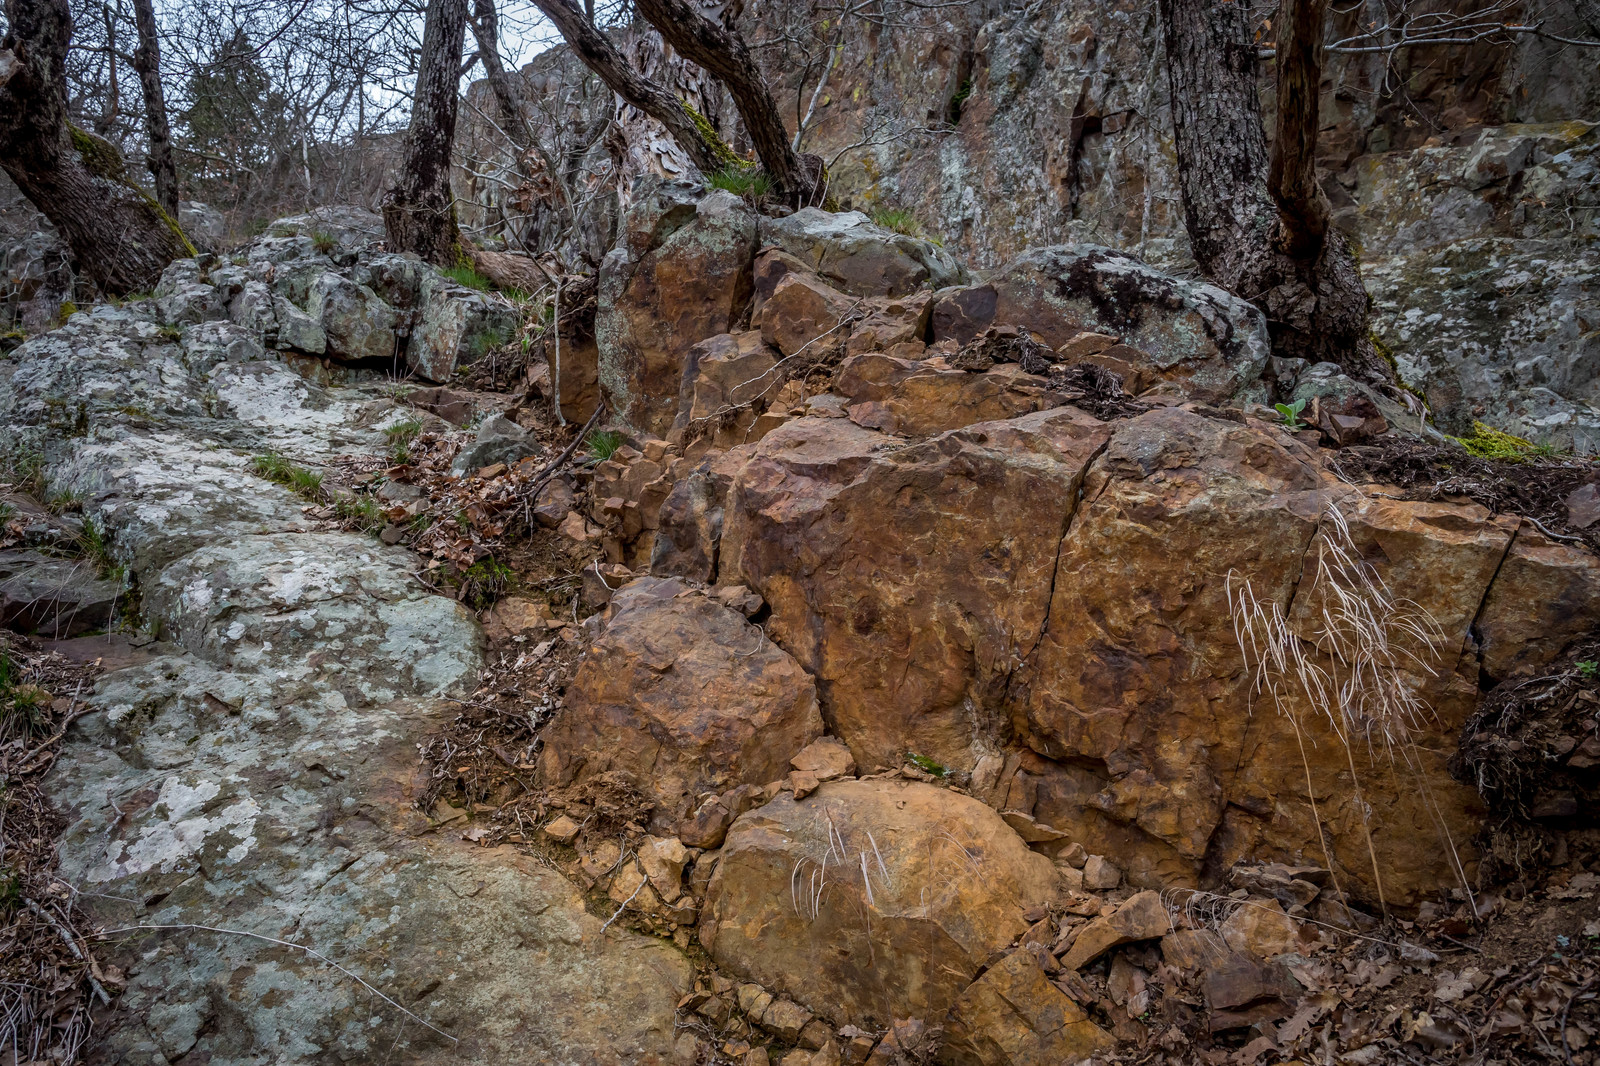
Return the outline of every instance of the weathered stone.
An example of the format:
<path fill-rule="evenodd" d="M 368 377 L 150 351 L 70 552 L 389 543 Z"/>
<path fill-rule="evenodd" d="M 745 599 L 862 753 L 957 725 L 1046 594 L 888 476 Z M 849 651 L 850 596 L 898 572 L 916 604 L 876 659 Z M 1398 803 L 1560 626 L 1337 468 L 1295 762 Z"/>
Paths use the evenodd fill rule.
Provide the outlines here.
<path fill-rule="evenodd" d="M 1481 644 L 1483 670 L 1496 681 L 1535 673 L 1552 661 L 1574 640 L 1593 631 L 1600 620 L 1600 558 L 1584 548 L 1554 542 L 1524 522 L 1504 557 L 1474 627 Z"/>
<path fill-rule="evenodd" d="M 1070 950 L 1062 959 L 1062 966 L 1069 970 L 1080 969 L 1110 949 L 1125 943 L 1162 937 L 1173 931 L 1173 924 L 1159 893 L 1154 891 L 1143 891 L 1123 902 L 1112 914 L 1095 918 L 1080 930 Z"/>
<path fill-rule="evenodd" d="M 653 887 L 663 900 L 668 903 L 676 901 L 682 893 L 682 873 L 688 858 L 687 850 L 681 841 L 675 837 L 648 837 L 639 849 L 639 861 L 644 872 L 648 877 Z"/>
<path fill-rule="evenodd" d="M 1173 278 L 1124 255 L 1089 244 L 1032 250 L 989 277 L 985 283 L 944 294 L 932 311 L 933 340 L 951 339 L 964 345 L 991 326 L 1014 326 L 1037 334 L 1048 348 L 1059 348 L 1083 332 L 1116 334 L 1122 338 L 1122 360 L 1137 358 L 1163 392 L 1209 403 L 1236 396 L 1257 383 L 1269 353 L 1264 317 L 1252 305 L 1212 285 Z"/>
<path fill-rule="evenodd" d="M 278 346 L 316 355 L 324 354 L 327 350 L 328 338 L 323 326 L 315 319 L 301 311 L 286 299 L 278 297 L 273 302 L 273 319 L 276 324 Z"/>
<path fill-rule="evenodd" d="M 474 442 L 460 451 L 452 461 L 451 470 L 458 476 L 470 474 L 496 463 L 511 465 L 524 458 L 540 456 L 544 450 L 533 435 L 504 416 L 496 414 L 486 419 L 479 427 Z"/>
<path fill-rule="evenodd" d="M 1026 373 L 1016 364 L 1003 364 L 983 373 L 968 373 L 936 362 L 902 359 L 879 353 L 852 356 L 842 366 L 836 390 L 853 404 L 877 403 L 886 416 L 877 420 L 875 428 L 912 436 L 924 436 L 958 429 L 974 423 L 1002 420 L 1059 406 L 1062 399 L 1046 391 L 1046 379 Z"/>
<path fill-rule="evenodd" d="M 796 770 L 810 772 L 821 782 L 854 775 L 857 766 L 848 748 L 834 737 L 821 737 L 811 743 L 791 759 L 791 764 Z"/>
<path fill-rule="evenodd" d="M 1015 951 L 993 966 L 962 993 L 952 1009 L 940 1060 L 956 1066 L 1049 1066 L 1084 1061 L 1114 1046 L 1114 1038 L 1094 1024 L 1074 1001 L 1052 983 L 1028 951 Z"/>
<path fill-rule="evenodd" d="M 601 264 L 596 325 L 599 383 L 618 419 L 639 430 L 665 437 L 674 421 L 686 354 L 698 342 L 729 331 L 748 298 L 756 237 L 755 215 L 741 199 L 722 191 L 709 192 L 683 183 L 662 183 L 638 198 L 623 219 L 624 238 Z"/>
<path fill-rule="evenodd" d="M 578 823 L 568 816 L 563 814 L 551 820 L 543 829 L 544 834 L 552 841 L 558 844 L 569 845 L 575 840 L 581 828 Z"/>
<path fill-rule="evenodd" d="M 422 278 L 419 319 L 406 352 L 407 365 L 425 380 L 446 382 L 457 367 L 469 365 L 514 337 L 521 320 L 507 301 L 465 287 L 442 275 L 429 271 Z"/>
<path fill-rule="evenodd" d="M 822 731 L 813 682 L 792 658 L 740 615 L 672 580 L 642 578 L 623 587 L 612 599 L 605 628 L 591 646 L 568 691 L 565 705 L 547 728 L 540 762 L 542 779 L 553 785 L 568 785 L 608 771 L 623 771 L 656 803 L 655 823 L 670 831 L 698 796 L 742 783 L 763 783 L 784 775 L 790 758 Z"/>
<path fill-rule="evenodd" d="M 1299 949 L 1300 924 L 1286 913 L 1276 900 L 1249 899 L 1237 906 L 1218 930 L 1222 938 L 1232 949 L 1267 960 Z"/>
<path fill-rule="evenodd" d="M 1161 943 L 1163 962 L 1182 973 L 1192 974 L 1220 964 L 1228 957 L 1232 950 L 1216 931 L 1203 929 L 1179 929 L 1162 936 Z"/>
<path fill-rule="evenodd" d="M 711 455 L 698 464 L 685 476 L 679 477 L 658 513 L 656 536 L 652 546 L 651 572 L 659 576 L 674 576 L 702 582 L 709 581 L 716 573 L 724 522 L 726 498 L 734 476 L 754 451 L 754 444 Z"/>
<path fill-rule="evenodd" d="M 752 320 L 766 343 L 777 349 L 788 363 L 791 374 L 809 367 L 837 362 L 844 354 L 849 335 L 848 324 L 859 302 L 829 287 L 814 275 L 797 271 L 784 274 L 765 298 L 757 301 Z"/>
<path fill-rule="evenodd" d="M 1048 860 L 1028 850 L 990 808 L 967 796 L 923 783 L 887 780 L 829 781 L 804 802 L 785 794 L 740 818 L 730 831 L 708 892 L 699 935 L 720 965 L 789 996 L 841 1023 L 883 1026 L 894 1017 L 942 1015 L 992 953 L 1026 930 L 1023 912 L 1048 902 L 1054 890 L 1055 874 Z"/>
<path fill-rule="evenodd" d="M 875 225 L 861 212 L 832 213 L 808 206 L 787 217 L 761 220 L 761 241 L 780 247 L 840 290 L 855 296 L 903 296 L 923 286 L 938 288 L 964 282 L 967 272 L 946 250 L 927 240 L 897 233 Z"/>
<path fill-rule="evenodd" d="M 711 437 L 714 447 L 725 448 L 744 444 L 755 419 L 785 380 L 775 368 L 779 353 L 767 345 L 759 331 L 752 330 L 737 334 L 720 334 L 692 346 L 686 355 L 676 417 L 669 436 L 677 442 Z"/>
<path fill-rule="evenodd" d="M 1121 872 L 1113 863 L 1098 855 L 1089 855 L 1082 867 L 1085 887 L 1092 891 L 1106 891 L 1116 888 L 1123 878 Z"/>
<path fill-rule="evenodd" d="M 542 487 L 536 497 L 533 508 L 534 517 L 541 527 L 552 529 L 558 527 L 567 514 L 576 506 L 576 498 L 570 485 L 564 478 L 555 478 Z"/>
<path fill-rule="evenodd" d="M 332 272 L 324 272 L 311 284 L 307 300 L 307 314 L 324 330 L 327 355 L 352 360 L 390 360 L 396 354 L 395 313 L 370 289 Z"/>
<path fill-rule="evenodd" d="M 123 593 L 122 582 L 100 577 L 93 560 L 86 558 L 60 558 L 29 550 L 0 550 L 0 626 L 50 639 L 64 639 L 109 626 Z"/>
<path fill-rule="evenodd" d="M 1063 408 L 1004 422 L 979 424 L 909 447 L 840 419 L 802 419 L 785 424 L 762 441 L 734 480 L 718 578 L 758 590 L 771 607 L 770 632 L 825 684 L 831 726 L 862 767 L 897 765 L 909 750 L 956 769 L 969 770 L 979 753 L 974 747 L 997 723 L 974 722 L 969 707 L 991 705 L 1018 655 L 1033 647 L 1043 626 L 1057 546 L 1074 507 L 1082 472 L 1106 439 L 1102 424 L 1075 409 Z"/>

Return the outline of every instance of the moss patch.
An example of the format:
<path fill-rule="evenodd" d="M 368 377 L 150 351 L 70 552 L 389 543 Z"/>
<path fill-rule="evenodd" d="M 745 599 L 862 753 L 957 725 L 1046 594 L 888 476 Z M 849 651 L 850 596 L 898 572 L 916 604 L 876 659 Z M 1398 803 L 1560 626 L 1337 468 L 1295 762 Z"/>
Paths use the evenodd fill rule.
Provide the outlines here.
<path fill-rule="evenodd" d="M 683 109 L 712 150 L 723 169 L 740 168 L 747 166 L 720 137 L 707 119 L 688 103 L 680 100 Z"/>
<path fill-rule="evenodd" d="M 136 194 L 155 218 L 168 227 L 186 256 L 193 257 L 199 253 L 183 232 L 180 226 L 151 195 L 134 183 L 127 175 L 125 162 L 119 150 L 108 141 L 69 123 L 67 127 L 70 141 L 88 170 L 97 177 L 122 185 Z"/>

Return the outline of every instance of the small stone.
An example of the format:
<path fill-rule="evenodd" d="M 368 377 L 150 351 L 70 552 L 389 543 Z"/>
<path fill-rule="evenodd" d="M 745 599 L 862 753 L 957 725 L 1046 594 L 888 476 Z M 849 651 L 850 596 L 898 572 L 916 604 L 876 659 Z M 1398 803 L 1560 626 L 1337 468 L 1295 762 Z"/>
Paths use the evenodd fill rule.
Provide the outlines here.
<path fill-rule="evenodd" d="M 798 770 L 791 773 L 788 778 L 788 785 L 793 792 L 796 800 L 804 799 L 816 790 L 819 784 L 817 776 L 809 771 Z"/>
<path fill-rule="evenodd" d="M 759 1021 L 773 1001 L 773 995 L 758 984 L 748 983 L 739 986 L 736 993 L 737 1002 L 742 1013 L 753 1020 Z"/>
<path fill-rule="evenodd" d="M 532 513 L 535 519 L 543 528 L 557 528 L 568 513 L 572 511 L 576 505 L 575 496 L 569 484 L 564 479 L 558 478 L 549 482 L 541 488 L 535 499 Z"/>
<path fill-rule="evenodd" d="M 1173 931 L 1171 920 L 1158 892 L 1143 891 L 1128 899 L 1112 913 L 1095 918 L 1082 928 L 1061 963 L 1068 970 L 1080 969 L 1110 949 L 1124 943 L 1161 937 Z"/>
<path fill-rule="evenodd" d="M 838 1035 L 841 1046 L 841 1058 L 844 1066 L 860 1066 L 867 1061 L 876 1043 L 876 1037 L 850 1024 L 839 1030 Z"/>
<path fill-rule="evenodd" d="M 554 843 L 565 845 L 570 845 L 577 836 L 580 829 L 580 825 L 568 816 L 563 814 L 555 818 L 544 827 L 544 834 Z"/>
<path fill-rule="evenodd" d="M 838 1045 L 829 1038 L 819 1046 L 809 1060 L 809 1066 L 841 1066 L 842 1059 Z M 805 1047 L 803 1039 L 801 1045 Z"/>
<path fill-rule="evenodd" d="M 1088 856 L 1086 850 L 1081 843 L 1075 842 L 1066 847 L 1058 856 L 1059 861 L 1064 863 L 1068 866 L 1081 870 L 1085 866 Z"/>
<path fill-rule="evenodd" d="M 1569 524 L 1576 529 L 1587 529 L 1600 519 L 1600 485 L 1589 483 L 1581 486 L 1569 495 L 1565 501 L 1568 511 Z"/>
<path fill-rule="evenodd" d="M 821 782 L 854 775 L 856 768 L 854 759 L 847 746 L 834 737 L 821 737 L 807 746 L 791 759 L 791 764 L 796 770 L 811 772 Z"/>
<path fill-rule="evenodd" d="M 561 534 L 581 544 L 587 543 L 594 538 L 590 533 L 588 525 L 576 510 L 568 512 L 565 518 L 561 520 L 557 528 Z"/>
<path fill-rule="evenodd" d="M 765 1047 L 758 1046 L 750 1049 L 743 1058 L 744 1066 L 770 1066 L 770 1057 L 768 1051 Z"/>
<path fill-rule="evenodd" d="M 1084 877 L 1081 870 L 1068 865 L 1059 865 L 1058 869 L 1061 881 L 1066 890 L 1073 893 L 1081 893 L 1084 888 Z"/>
<path fill-rule="evenodd" d="M 786 1043 L 793 1043 L 797 1041 L 802 1031 L 813 1019 L 813 1015 L 803 1007 L 787 999 L 780 999 L 774 1001 L 764 1014 L 760 1024 Z"/>
<path fill-rule="evenodd" d="M 1120 884 L 1122 876 L 1121 871 L 1113 864 L 1100 855 L 1089 855 L 1083 866 L 1084 886 L 1091 891 L 1108 891 L 1115 888 Z"/>
<path fill-rule="evenodd" d="M 814 1019 L 805 1025 L 798 1038 L 798 1042 L 801 1047 L 813 1050 L 823 1050 L 832 1040 L 832 1030 L 819 1019 Z M 834 1063 L 838 1062 L 838 1051 L 836 1046 L 834 1052 Z"/>
<path fill-rule="evenodd" d="M 787 1053 L 781 1061 L 780 1066 L 811 1066 L 813 1053 L 807 1050 L 797 1048 Z"/>
<path fill-rule="evenodd" d="M 480 479 L 485 480 L 490 480 L 500 476 L 505 473 L 508 468 L 504 462 L 497 462 L 478 469 L 476 476 Z"/>
<path fill-rule="evenodd" d="M 688 858 L 687 850 L 678 838 L 647 837 L 645 843 L 639 847 L 639 860 L 652 885 L 666 903 L 675 902 L 682 893 L 681 879 L 683 870 Z"/>
<path fill-rule="evenodd" d="M 389 523 L 379 533 L 379 540 L 386 545 L 397 545 L 405 536 L 405 527 L 394 523 Z"/>
<path fill-rule="evenodd" d="M 716 848 L 721 846 L 735 815 L 717 799 L 709 799 L 678 825 L 678 837 L 690 847 Z"/>

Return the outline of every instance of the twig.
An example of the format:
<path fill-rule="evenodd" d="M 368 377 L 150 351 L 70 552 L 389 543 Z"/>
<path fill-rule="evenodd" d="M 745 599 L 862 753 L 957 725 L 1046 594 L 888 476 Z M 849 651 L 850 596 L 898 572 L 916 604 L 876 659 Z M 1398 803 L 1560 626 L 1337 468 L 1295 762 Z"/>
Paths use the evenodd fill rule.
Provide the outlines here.
<path fill-rule="evenodd" d="M 92 965 L 90 961 L 78 946 L 75 939 L 56 917 L 31 899 L 24 898 L 24 902 L 30 911 L 50 924 L 75 958 L 87 965 Z M 104 989 L 91 973 L 86 975 L 94 991 L 103 1004 L 107 1006 L 111 1005 L 111 999 Z"/>
<path fill-rule="evenodd" d="M 573 440 L 539 476 L 534 479 L 524 491 L 524 523 L 531 528 L 532 524 L 531 508 L 539 490 L 559 472 L 570 459 L 605 410 L 605 402 L 601 401 Z"/>
<path fill-rule="evenodd" d="M 617 910 L 603 925 L 600 934 L 603 936 L 607 929 L 621 916 L 628 906 L 637 896 L 649 879 L 641 875 L 641 879 L 633 894 L 620 904 Z"/>
<path fill-rule="evenodd" d="M 1535 518 L 1531 516 L 1524 516 L 1545 535 L 1553 539 L 1580 542 L 1584 539 L 1578 536 L 1557 534 L 1549 530 Z"/>
<path fill-rule="evenodd" d="M 139 925 L 106 930 L 96 935 L 103 937 L 123 934 L 153 931 L 201 931 L 250 938 L 301 951 L 345 975 L 409 1018 L 455 1043 L 459 1043 L 458 1038 L 436 1027 L 402 1006 L 356 974 L 326 956 L 307 946 L 249 931 L 195 924 L 177 924 Z"/>

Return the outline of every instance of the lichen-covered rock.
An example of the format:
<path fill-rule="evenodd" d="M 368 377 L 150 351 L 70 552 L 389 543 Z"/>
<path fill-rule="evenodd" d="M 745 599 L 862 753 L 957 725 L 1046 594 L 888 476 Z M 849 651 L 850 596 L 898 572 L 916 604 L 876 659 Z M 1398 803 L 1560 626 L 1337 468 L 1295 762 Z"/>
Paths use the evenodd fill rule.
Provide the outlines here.
<path fill-rule="evenodd" d="M 895 1018 L 942 1016 L 992 954 L 1027 929 L 1024 913 L 1053 899 L 1057 878 L 1050 861 L 1033 852 L 983 803 L 952 791 L 923 783 L 880 779 L 831 781 L 800 802 L 787 793 L 739 818 L 729 831 L 707 893 L 698 936 L 721 966 L 793 999 L 835 1023 L 883 1028 Z"/>
<path fill-rule="evenodd" d="M 601 265 L 596 323 L 600 383 L 614 414 L 628 425 L 656 436 L 666 436 L 674 421 L 685 358 L 692 345 L 730 330 L 749 298 L 756 231 L 756 215 L 741 199 L 723 191 L 707 192 L 697 184 L 663 182 L 636 200 L 623 221 L 624 237 Z"/>
<path fill-rule="evenodd" d="M 1151 381 L 1143 387 L 1208 403 L 1237 397 L 1258 384 L 1270 352 L 1264 316 L 1252 305 L 1213 285 L 1180 279 L 1156 270 L 1133 257 L 1091 245 L 1071 245 L 1031 250 L 977 284 L 941 295 L 932 312 L 932 338 L 966 344 L 992 326 L 1009 326 L 1037 334 L 1048 348 L 1059 348 L 1083 333 L 1111 334 L 1122 339 L 1112 368 L 1127 377 L 1130 368 Z"/>
<path fill-rule="evenodd" d="M 936 289 L 965 282 L 967 270 L 942 247 L 925 239 L 897 233 L 872 223 L 866 215 L 857 211 L 834 213 L 808 206 L 786 217 L 762 219 L 760 236 L 763 243 L 777 246 L 800 260 L 829 283 L 848 294 L 859 297 L 874 296 L 900 297 L 924 287 Z"/>
<path fill-rule="evenodd" d="M 644 577 L 623 587 L 612 598 L 605 627 L 590 647 L 568 691 L 565 705 L 545 731 L 540 776 L 550 785 L 566 786 L 610 772 L 623 774 L 656 805 L 654 822 L 669 831 L 704 793 L 777 780 L 788 773 L 790 759 L 823 731 L 813 681 L 792 658 L 738 613 L 674 580 Z"/>
<path fill-rule="evenodd" d="M 520 317 L 506 301 L 465 287 L 430 270 L 422 278 L 420 319 L 407 349 L 407 364 L 423 378 L 437 382 L 446 382 L 457 367 L 474 363 L 493 349 L 511 340 L 520 324 Z"/>
<path fill-rule="evenodd" d="M 964 770 L 1005 732 L 1002 718 L 990 712 L 1016 661 L 1034 649 L 1044 622 L 1060 539 L 1074 508 L 1083 473 L 1107 438 L 1103 424 L 1074 408 L 1060 408 L 1007 421 L 976 424 L 912 446 L 841 419 L 806 418 L 790 422 L 765 437 L 734 480 L 726 522 L 718 581 L 748 584 L 771 605 L 770 631 L 820 681 L 830 727 L 848 744 L 861 767 L 896 766 L 908 750 Z"/>
<path fill-rule="evenodd" d="M 121 582 L 100 577 L 93 561 L 85 558 L 62 558 L 30 550 L 0 550 L 0 626 L 52 639 L 64 639 L 109 626 L 124 591 Z"/>
<path fill-rule="evenodd" d="M 323 272 L 311 285 L 307 298 L 307 312 L 323 329 L 329 354 L 345 359 L 360 360 L 379 360 L 392 358 L 396 351 L 395 314 L 371 289 L 331 272 Z"/>

